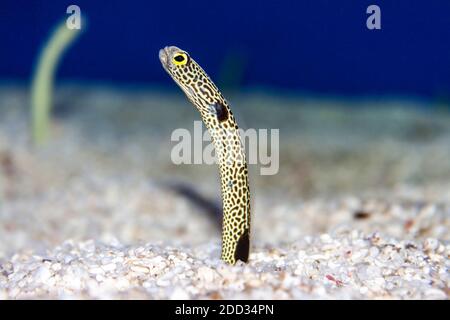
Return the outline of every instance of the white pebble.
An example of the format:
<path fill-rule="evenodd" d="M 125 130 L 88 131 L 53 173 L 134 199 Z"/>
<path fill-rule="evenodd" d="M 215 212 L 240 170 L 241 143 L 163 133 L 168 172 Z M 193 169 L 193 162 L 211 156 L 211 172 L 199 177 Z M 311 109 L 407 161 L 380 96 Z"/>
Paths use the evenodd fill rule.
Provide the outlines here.
<path fill-rule="evenodd" d="M 157 285 L 160 286 L 165 287 L 170 285 L 170 281 L 165 279 L 158 279 L 156 282 Z"/>
<path fill-rule="evenodd" d="M 320 240 L 325 243 L 330 243 L 332 240 L 331 236 L 328 234 L 323 234 L 320 236 Z"/>
<path fill-rule="evenodd" d="M 198 275 L 200 279 L 206 282 L 213 282 L 215 278 L 216 272 L 210 268 L 206 267 L 200 267 L 198 270 Z"/>
<path fill-rule="evenodd" d="M 96 274 L 94 275 L 100 274 L 104 274 L 105 272 L 101 267 L 95 266 L 97 267 L 93 267 L 89 269 L 89 273 Z"/>
<path fill-rule="evenodd" d="M 429 238 L 425 240 L 424 244 L 424 248 L 427 250 L 434 251 L 438 248 L 439 244 L 439 241 L 435 239 L 431 238 Z"/>
<path fill-rule="evenodd" d="M 171 295 L 170 295 L 169 299 L 174 300 L 187 300 L 190 298 L 189 294 L 183 289 L 178 287 L 173 290 Z"/>
<path fill-rule="evenodd" d="M 38 269 L 37 269 L 35 273 L 35 277 L 36 281 L 44 283 L 53 275 L 47 266 L 43 266 Z"/>
<path fill-rule="evenodd" d="M 138 265 L 133 265 L 129 268 L 133 271 L 139 273 L 149 273 L 150 271 L 151 270 L 147 267 Z"/>
<path fill-rule="evenodd" d="M 60 263 L 56 263 L 52 264 L 51 268 L 53 271 L 57 271 L 61 270 L 62 266 Z"/>
<path fill-rule="evenodd" d="M 425 295 L 427 299 L 447 299 L 447 296 L 445 292 L 441 290 L 434 288 L 432 288 L 425 291 Z"/>
<path fill-rule="evenodd" d="M 377 257 L 380 251 L 379 250 L 377 247 L 374 246 L 370 248 L 369 251 L 369 256 L 373 258 Z"/>
<path fill-rule="evenodd" d="M 102 269 L 107 272 L 111 272 L 115 270 L 116 268 L 116 264 L 114 263 L 110 263 L 105 265 L 104 266 L 103 264 Z"/>

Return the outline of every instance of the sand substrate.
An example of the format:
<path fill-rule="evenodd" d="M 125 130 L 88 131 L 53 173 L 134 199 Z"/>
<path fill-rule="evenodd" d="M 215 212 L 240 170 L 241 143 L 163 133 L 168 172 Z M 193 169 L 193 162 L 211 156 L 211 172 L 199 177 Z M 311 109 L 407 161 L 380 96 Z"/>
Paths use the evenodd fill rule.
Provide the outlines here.
<path fill-rule="evenodd" d="M 450 250 L 450 114 L 428 112 L 411 102 L 393 101 L 353 101 L 347 102 L 272 97 L 256 94 L 236 98 L 234 105 L 247 106 L 235 112 L 249 127 L 280 128 L 280 172 L 273 176 L 259 176 L 259 167 L 251 168 L 253 212 L 252 249 L 249 264 L 225 265 L 220 260 L 220 228 L 217 216 L 175 191 L 170 185 L 182 184 L 204 196 L 211 203 L 220 203 L 217 166 L 176 166 L 170 162 L 170 134 L 175 127 L 191 128 L 198 115 L 182 96 L 150 91 L 123 92 L 105 88 L 89 89 L 68 85 L 58 90 L 51 140 L 37 149 L 30 143 L 26 91 L 23 87 L 5 87 L 0 91 L 0 298 L 5 299 L 120 299 L 374 299 L 448 299 L 450 292 L 449 258 Z"/>

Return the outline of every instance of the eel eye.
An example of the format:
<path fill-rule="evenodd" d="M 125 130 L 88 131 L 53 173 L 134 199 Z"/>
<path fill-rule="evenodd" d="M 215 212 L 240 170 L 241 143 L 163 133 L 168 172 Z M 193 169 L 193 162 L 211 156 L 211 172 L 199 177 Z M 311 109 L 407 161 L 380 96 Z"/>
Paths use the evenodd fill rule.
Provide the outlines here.
<path fill-rule="evenodd" d="M 184 53 L 177 53 L 173 58 L 173 63 L 176 65 L 181 66 L 186 64 L 188 60 L 187 57 L 188 56 Z"/>

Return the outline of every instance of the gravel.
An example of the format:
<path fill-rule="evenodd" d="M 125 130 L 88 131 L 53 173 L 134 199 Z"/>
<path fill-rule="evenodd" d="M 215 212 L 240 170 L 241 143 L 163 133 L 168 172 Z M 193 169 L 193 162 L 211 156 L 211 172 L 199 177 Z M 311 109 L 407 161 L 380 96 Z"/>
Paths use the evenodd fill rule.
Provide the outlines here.
<path fill-rule="evenodd" d="M 219 260 L 220 244 L 215 242 L 188 247 L 150 243 L 142 245 L 125 246 L 119 242 L 106 244 L 92 240 L 82 242 L 68 241 L 40 255 L 31 251 L 18 253 L 1 263 L 0 284 L 0 297 L 5 298 L 21 299 L 34 298 L 80 299 L 320 299 L 446 299 L 449 293 L 450 277 L 448 273 L 450 246 L 431 238 L 421 242 L 401 241 L 376 234 L 367 235 L 357 231 L 334 234 L 323 234 L 280 246 L 255 244 L 248 264 L 239 263 L 234 266 L 227 266 Z"/>
<path fill-rule="evenodd" d="M 448 299 L 450 292 L 449 260 L 450 252 L 450 122 L 443 115 L 425 119 L 421 112 L 371 109 L 351 113 L 328 112 L 297 109 L 278 111 L 278 100 L 247 97 L 247 102 L 265 110 L 257 114 L 269 114 L 271 107 L 273 116 L 255 120 L 287 123 L 280 145 L 280 173 L 275 176 L 252 175 L 252 249 L 249 264 L 225 265 L 220 260 L 220 232 L 215 220 L 188 199 L 167 188 L 165 181 L 183 181 L 212 201 L 218 201 L 219 189 L 217 168 L 213 166 L 173 166 L 168 163 L 170 130 L 191 119 L 184 113 L 186 101 L 166 95 L 80 90 L 80 99 L 66 102 L 81 110 L 54 120 L 54 139 L 45 148 L 35 149 L 29 144 L 25 91 L 20 88 L 0 88 L 0 161 L 0 299 L 390 299 Z M 419 124 L 427 139 L 421 141 L 414 128 Z M 63 90 L 55 101 L 62 101 L 67 93 Z M 137 108 L 128 112 L 130 101 Z M 378 129 L 381 137 L 373 139 Z"/>

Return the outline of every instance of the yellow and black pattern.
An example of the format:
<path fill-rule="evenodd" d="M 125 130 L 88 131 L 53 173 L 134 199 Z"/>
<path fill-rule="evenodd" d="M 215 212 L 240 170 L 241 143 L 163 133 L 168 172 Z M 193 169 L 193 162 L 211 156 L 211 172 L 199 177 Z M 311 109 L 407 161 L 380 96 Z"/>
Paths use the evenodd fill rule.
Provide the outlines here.
<path fill-rule="evenodd" d="M 223 210 L 222 241 L 222 259 L 232 265 L 238 260 L 247 262 L 249 254 L 250 210 L 250 196 L 248 178 L 248 171 L 244 149 L 235 119 L 227 102 L 216 86 L 201 67 L 190 57 L 188 53 L 176 47 L 172 46 L 160 50 L 159 57 L 164 68 L 185 93 L 188 98 L 199 111 L 203 121 L 210 133 L 219 162 L 222 194 Z"/>

